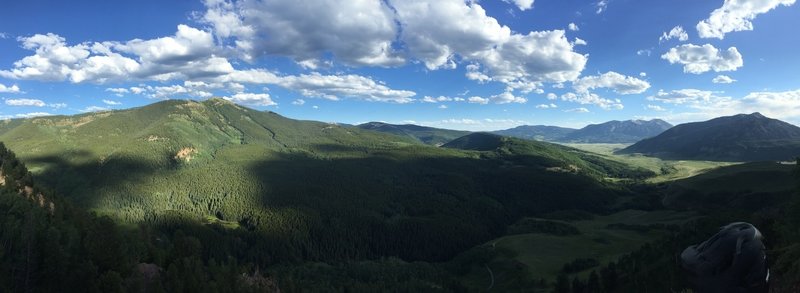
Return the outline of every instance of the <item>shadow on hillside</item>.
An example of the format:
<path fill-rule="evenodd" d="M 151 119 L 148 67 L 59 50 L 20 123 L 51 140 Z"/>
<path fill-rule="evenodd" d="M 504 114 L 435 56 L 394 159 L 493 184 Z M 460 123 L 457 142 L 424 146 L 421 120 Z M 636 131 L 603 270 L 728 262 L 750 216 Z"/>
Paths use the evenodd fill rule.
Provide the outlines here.
<path fill-rule="evenodd" d="M 795 192 L 796 186 L 794 177 L 796 166 L 779 164 L 772 162 L 756 162 L 722 167 L 691 177 L 673 181 L 665 191 L 666 197 L 662 200 L 666 206 L 678 209 L 691 209 L 710 212 L 723 209 L 734 209 L 751 212 L 755 212 L 765 208 L 774 207 L 788 201 Z"/>
<path fill-rule="evenodd" d="M 300 154 L 280 154 L 277 159 L 252 163 L 249 171 L 270 191 L 261 195 L 261 205 L 267 208 L 291 207 L 306 212 L 309 238 L 314 240 L 305 249 L 324 259 L 337 256 L 352 258 L 395 256 L 408 260 L 445 261 L 465 250 L 503 234 L 506 226 L 523 217 L 561 209 L 581 209 L 600 212 L 617 196 L 617 192 L 587 176 L 547 171 L 539 166 L 518 166 L 509 169 L 500 160 L 439 156 L 427 156 L 421 153 L 404 153 L 402 148 L 395 154 L 379 151 L 380 155 L 358 157 L 363 148 L 355 147 L 317 145 L 316 149 L 335 150 L 330 157 L 314 158 Z M 255 225 L 267 225 L 255 220 Z"/>
<path fill-rule="evenodd" d="M 366 153 L 371 149 L 361 146 L 355 147 L 357 146 L 348 146 L 336 144 L 315 144 L 309 148 L 319 152 L 326 153 L 362 153 L 360 154 Z"/>
<path fill-rule="evenodd" d="M 389 149 L 321 144 L 309 147 L 319 153 L 295 152 L 271 154 L 269 159 L 253 158 L 250 164 L 232 166 L 212 161 L 197 168 L 211 173 L 217 182 L 193 182 L 191 177 L 174 177 L 187 181 L 163 188 L 168 191 L 183 186 L 189 189 L 176 191 L 186 194 L 177 208 L 195 216 L 217 215 L 220 220 L 237 222 L 246 230 L 261 231 L 262 237 L 274 237 L 266 233 L 280 233 L 270 242 L 253 241 L 259 248 L 271 251 L 273 260 L 283 253 L 303 260 L 370 259 L 393 256 L 408 260 L 445 261 L 474 246 L 504 234 L 505 227 L 522 217 L 563 209 L 579 209 L 601 212 L 615 199 L 619 192 L 589 176 L 547 171 L 539 165 L 515 165 L 510 168 L 505 160 L 469 158 L 451 155 L 445 150 L 421 148 Z M 148 207 L 164 209 L 164 202 L 142 202 L 155 197 L 140 197 L 131 186 L 153 184 L 153 176 L 161 176 L 181 169 L 125 157 L 114 157 L 104 162 L 92 161 L 89 152 L 76 152 L 68 157 L 50 156 L 27 158 L 28 163 L 44 166 L 36 180 L 68 197 L 82 207 L 96 207 L 112 193 L 124 201 L 116 207 L 123 209 L 132 204 Z M 246 185 L 246 188 L 230 189 L 252 194 L 229 195 L 221 187 L 230 184 Z M 224 171 L 239 168 L 252 179 L 233 178 Z M 232 205 L 218 204 L 230 200 L 242 201 Z M 260 242 L 268 243 L 282 250 L 261 246 Z M 167 196 L 157 200 L 171 201 Z"/>
<path fill-rule="evenodd" d="M 35 180 L 41 185 L 67 197 L 80 206 L 89 207 L 95 202 L 101 194 L 95 194 L 98 187 L 112 187 L 119 186 L 124 183 L 135 184 L 145 184 L 147 177 L 157 170 L 158 166 L 130 158 L 120 157 L 114 157 L 105 161 L 92 160 L 92 154 L 86 150 L 73 151 L 67 155 L 61 156 L 54 155 L 23 158 L 27 165 L 40 167 L 35 174 Z"/>

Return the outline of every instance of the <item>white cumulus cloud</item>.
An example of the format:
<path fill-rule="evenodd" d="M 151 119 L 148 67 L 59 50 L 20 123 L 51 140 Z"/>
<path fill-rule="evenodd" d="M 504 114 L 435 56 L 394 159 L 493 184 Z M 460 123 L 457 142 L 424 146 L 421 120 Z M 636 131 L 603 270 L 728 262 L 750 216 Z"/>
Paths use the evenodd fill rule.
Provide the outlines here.
<path fill-rule="evenodd" d="M 485 68 L 482 72 L 492 80 L 504 83 L 509 87 L 520 89 L 524 92 L 530 91 L 544 83 L 560 83 L 575 80 L 579 76 L 586 64 L 588 57 L 573 51 L 573 44 L 567 40 L 563 30 L 531 32 L 527 35 L 513 34 L 507 43 L 479 53 L 474 57 L 481 61 Z"/>
<path fill-rule="evenodd" d="M 51 33 L 19 38 L 24 49 L 34 51 L 34 55 L 27 56 L 15 62 L 12 69 L 0 71 L 0 76 L 15 79 L 31 79 L 49 81 L 59 81 L 104 83 L 109 81 L 148 80 L 164 81 L 174 79 L 186 79 L 218 76 L 233 71 L 232 65 L 225 58 L 214 56 L 217 49 L 211 33 L 180 24 L 176 35 L 149 40 L 137 39 L 125 42 L 99 42 L 68 45 L 65 38 Z"/>
<path fill-rule="evenodd" d="M 538 88 L 544 83 L 563 83 L 578 78 L 588 59 L 588 55 L 575 52 L 573 46 L 586 43 L 578 38 L 572 43 L 566 38 L 564 30 L 515 32 L 488 15 L 478 1 L 448 0 L 365 0 L 350 1 L 320 0 L 204 0 L 206 11 L 197 15 L 205 27 L 201 29 L 181 24 L 173 35 L 149 39 L 71 43 L 59 35 L 48 33 L 19 38 L 23 48 L 33 53 L 16 61 L 10 69 L 0 69 L 0 77 L 79 83 L 149 82 L 154 81 L 165 83 L 172 81 L 227 83 L 224 87 L 209 89 L 184 85 L 164 86 L 143 85 L 127 88 L 109 88 L 109 92 L 122 96 L 129 93 L 165 97 L 180 95 L 207 97 L 215 90 L 226 90 L 231 93 L 244 93 L 246 84 L 272 84 L 298 91 L 305 96 L 332 99 L 347 97 L 361 100 L 406 103 L 413 101 L 414 92 L 393 89 L 369 77 L 350 74 L 323 75 L 315 72 L 304 74 L 281 76 L 264 69 L 235 69 L 229 58 L 238 58 L 249 62 L 263 56 L 282 56 L 290 58 L 307 70 L 343 64 L 349 66 L 400 66 L 410 60 L 423 64 L 430 70 L 454 68 L 466 63 L 467 78 L 481 82 L 499 82 L 506 85 L 506 91 L 541 92 Z M 513 0 L 522 9 L 530 9 L 534 0 Z"/>
<path fill-rule="evenodd" d="M 647 97 L 648 100 L 653 101 L 659 101 L 664 103 L 673 104 L 702 103 L 703 103 L 718 99 L 717 92 L 694 89 L 680 89 L 678 90 L 664 91 L 660 90 L 654 95 Z"/>
<path fill-rule="evenodd" d="M 0 119 L 23 118 L 23 119 L 48 116 L 54 115 L 46 112 L 32 112 L 30 113 L 23 113 L 12 115 L 10 115 L 0 116 Z"/>
<path fill-rule="evenodd" d="M 650 88 L 649 82 L 633 77 L 623 75 L 613 71 L 610 71 L 603 74 L 595 76 L 589 76 L 583 77 L 573 82 L 573 88 L 579 93 L 587 93 L 591 90 L 599 88 L 607 88 L 612 90 L 616 93 L 625 95 L 630 94 L 638 94 L 643 92 Z"/>
<path fill-rule="evenodd" d="M 726 50 L 722 50 L 718 49 L 712 45 L 706 44 L 701 46 L 692 44 L 686 44 L 672 48 L 660 57 L 666 60 L 671 64 L 683 64 L 683 71 L 687 73 L 698 74 L 710 71 L 720 72 L 723 71 L 734 71 L 743 66 L 743 59 L 736 47 L 731 47 Z"/>
<path fill-rule="evenodd" d="M 728 84 L 736 82 L 737 80 L 725 75 L 719 75 L 712 79 L 713 84 L 714 83 L 721 84 Z"/>
<path fill-rule="evenodd" d="M 585 65 L 588 56 L 573 51 L 573 44 L 566 39 L 562 30 L 515 33 L 489 15 L 477 1 L 449 0 L 408 0 L 310 1 L 279 0 L 273 1 L 241 0 L 205 0 L 207 10 L 203 19 L 224 43 L 233 45 L 246 59 L 266 55 L 286 56 L 307 68 L 306 64 L 318 64 L 320 58 L 332 58 L 350 66 L 396 66 L 405 64 L 407 60 L 418 60 L 430 70 L 456 68 L 460 62 L 469 62 L 467 77 L 481 82 L 494 81 L 503 83 L 512 88 L 530 92 L 541 83 L 570 81 L 578 77 Z M 534 2 L 530 0 L 514 0 L 523 10 Z"/>
<path fill-rule="evenodd" d="M 786 6 L 794 5 L 795 0 L 725 0 L 723 6 L 711 12 L 710 17 L 699 22 L 696 27 L 700 37 L 705 38 L 714 38 L 723 39 L 725 35 L 730 32 L 754 30 L 752 21 L 760 14 L 763 14 L 781 5 Z"/>
<path fill-rule="evenodd" d="M 85 108 L 79 111 L 82 112 L 87 113 L 90 112 L 100 112 L 109 111 L 110 109 L 106 107 L 96 106 L 89 106 Z"/>
<path fill-rule="evenodd" d="M 681 100 L 690 111 L 672 114 L 665 117 L 669 120 L 679 122 L 695 121 L 704 120 L 716 117 L 746 113 L 759 112 L 769 117 L 791 121 L 795 123 L 800 122 L 800 89 L 774 92 L 752 92 L 740 98 L 735 98 L 717 95 L 713 92 L 689 89 L 673 91 L 674 92 L 684 92 L 673 97 Z"/>
<path fill-rule="evenodd" d="M 741 113 L 760 112 L 768 116 L 781 119 L 791 119 L 797 122 L 800 117 L 800 89 L 780 92 L 756 92 L 750 93 L 741 99 L 739 103 L 735 106 Z"/>
<path fill-rule="evenodd" d="M 555 104 L 551 103 L 549 104 L 540 104 L 535 107 L 538 109 L 554 109 L 559 107 Z"/>
<path fill-rule="evenodd" d="M 0 84 L 0 93 L 19 93 L 21 92 L 20 88 L 16 85 L 7 86 L 3 84 Z"/>
<path fill-rule="evenodd" d="M 489 103 L 489 99 L 477 96 L 473 96 L 466 99 L 468 103 L 482 104 L 487 104 Z"/>
<path fill-rule="evenodd" d="M 609 99 L 603 98 L 596 94 L 592 93 L 566 93 L 561 96 L 561 100 L 580 104 L 585 105 L 591 104 L 607 110 L 615 109 L 620 110 L 624 108 L 624 107 L 620 99 Z"/>
<path fill-rule="evenodd" d="M 505 2 L 515 4 L 519 9 L 523 11 L 528 10 L 532 8 L 534 3 L 534 0 L 502 0 Z"/>
<path fill-rule="evenodd" d="M 412 97 L 416 95 L 414 91 L 398 90 L 392 89 L 370 78 L 358 75 L 324 75 L 317 73 L 277 77 L 276 84 L 285 88 L 295 90 L 308 97 L 319 97 L 331 100 L 338 100 L 343 97 L 376 102 L 409 103 L 413 101 Z"/>
<path fill-rule="evenodd" d="M 455 67 L 454 59 L 456 54 L 469 57 L 477 53 L 489 50 L 494 46 L 508 41 L 511 35 L 511 28 L 499 24 L 497 20 L 487 15 L 482 6 L 476 3 L 466 3 L 460 0 L 443 0 L 439 1 L 417 0 L 402 0 L 391 3 L 397 9 L 398 19 L 403 28 L 403 33 L 400 37 L 408 47 L 416 59 L 423 61 L 428 69 L 447 68 Z"/>
<path fill-rule="evenodd" d="M 503 92 L 503 93 L 496 95 L 491 96 L 490 100 L 495 103 L 498 104 L 519 103 L 526 103 L 527 99 L 523 97 L 519 97 L 510 92 Z"/>
<path fill-rule="evenodd" d="M 223 97 L 223 99 L 228 100 L 234 102 L 238 104 L 258 106 L 271 106 L 278 105 L 270 97 L 270 95 L 265 93 L 255 94 L 257 93 L 238 93 L 228 97 Z"/>
<path fill-rule="evenodd" d="M 105 91 L 111 92 L 115 94 L 116 96 L 121 97 L 125 95 L 126 94 L 131 92 L 129 89 L 125 88 L 106 88 Z"/>
<path fill-rule="evenodd" d="M 455 99 L 450 97 L 444 96 L 433 97 L 431 96 L 424 96 L 422 100 L 421 98 L 421 102 L 430 103 L 449 102 L 454 100 Z"/>
<path fill-rule="evenodd" d="M 483 119 L 471 118 L 453 118 L 449 119 L 445 119 L 434 121 L 420 121 L 414 124 L 432 127 L 451 129 L 474 131 L 490 131 L 502 129 L 506 129 L 522 125 L 530 124 L 529 122 L 521 120 L 507 119 L 497 119 L 487 118 Z"/>
<path fill-rule="evenodd" d="M 659 43 L 664 42 L 673 39 L 677 39 L 680 41 L 687 41 L 689 38 L 688 33 L 684 30 L 682 26 L 677 26 L 673 28 L 668 32 L 664 32 L 660 38 L 659 36 Z"/>
<path fill-rule="evenodd" d="M 608 4 L 609 4 L 610 0 L 601 0 L 597 2 L 596 5 L 597 11 L 596 9 L 596 14 L 600 14 L 604 12 L 607 8 Z"/>
<path fill-rule="evenodd" d="M 580 30 L 579 26 L 574 23 L 569 23 L 568 25 L 568 29 L 571 31 L 578 31 Z"/>
<path fill-rule="evenodd" d="M 575 108 L 564 110 L 564 112 L 573 113 L 588 113 L 591 111 L 586 108 L 582 107 L 578 108 Z"/>
<path fill-rule="evenodd" d="M 9 106 L 26 106 L 39 107 L 43 107 L 47 105 L 44 101 L 38 99 L 34 99 L 23 98 L 19 99 L 7 99 L 5 100 L 5 104 Z"/>
<path fill-rule="evenodd" d="M 341 62 L 351 65 L 389 66 L 401 64 L 405 61 L 391 46 L 398 32 L 392 9 L 381 0 L 338 1 L 334 0 L 273 0 L 269 1 L 247 0 L 234 1 L 218 0 L 205 0 L 207 10 L 202 19 L 213 28 L 217 36 L 224 38 L 232 38 L 245 59 L 253 59 L 266 54 L 287 56 L 298 62 L 309 61 L 315 62 L 326 53 L 330 53 Z"/>

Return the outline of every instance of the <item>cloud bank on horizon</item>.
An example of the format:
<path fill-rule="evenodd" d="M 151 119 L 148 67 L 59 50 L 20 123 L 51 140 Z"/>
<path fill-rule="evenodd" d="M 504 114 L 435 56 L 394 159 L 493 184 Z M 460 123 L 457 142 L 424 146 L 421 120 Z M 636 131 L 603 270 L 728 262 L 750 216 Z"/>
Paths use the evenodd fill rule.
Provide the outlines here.
<path fill-rule="evenodd" d="M 42 32 L 17 24 L 17 31 L 1 32 L 0 49 L 9 53 L 0 58 L 0 118 L 17 118 L 98 111 L 142 105 L 157 99 L 183 98 L 204 99 L 216 96 L 256 108 L 280 108 L 283 113 L 300 118 L 347 122 L 375 120 L 390 121 L 430 121 L 422 124 L 472 130 L 485 130 L 530 123 L 572 126 L 612 119 L 659 117 L 675 123 L 705 119 L 721 115 L 756 111 L 792 122 L 800 122 L 800 86 L 790 83 L 799 77 L 785 74 L 800 63 L 786 46 L 800 45 L 796 34 L 774 35 L 791 31 L 795 0 L 726 0 L 722 3 L 674 2 L 663 7 L 649 7 L 629 1 L 600 1 L 588 4 L 524 0 L 482 1 L 444 0 L 369 0 L 347 1 L 321 0 L 205 0 L 184 14 L 163 12 L 158 17 L 174 21 L 172 33 L 134 35 L 141 29 L 156 32 L 170 31 L 165 27 L 120 24 L 120 30 L 137 37 L 122 39 L 73 38 L 82 27 L 64 27 L 55 21 Z M 670 24 L 638 23 L 614 13 L 637 8 L 642 15 L 666 13 L 661 22 Z M 27 11 L 5 11 L 0 18 L 13 21 L 12 14 L 24 15 Z M 83 11 L 89 19 L 101 12 Z M 694 23 L 685 22 L 686 14 L 695 16 Z M 1 28 L 13 27 L 0 19 Z"/>

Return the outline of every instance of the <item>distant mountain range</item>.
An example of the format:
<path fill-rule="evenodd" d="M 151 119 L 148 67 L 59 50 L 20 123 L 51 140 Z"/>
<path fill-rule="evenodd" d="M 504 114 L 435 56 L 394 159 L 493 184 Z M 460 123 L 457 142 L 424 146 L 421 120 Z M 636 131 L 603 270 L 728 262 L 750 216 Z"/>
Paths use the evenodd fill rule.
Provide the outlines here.
<path fill-rule="evenodd" d="M 569 134 L 577 130 L 577 129 L 543 125 L 524 125 L 513 128 L 504 130 L 493 131 L 493 133 L 501 135 L 510 136 L 524 139 L 544 141 L 559 141 Z"/>
<path fill-rule="evenodd" d="M 439 146 L 459 137 L 469 134 L 470 132 L 421 126 L 410 124 L 400 125 L 377 122 L 370 122 L 355 126 L 362 129 L 377 131 L 411 138 L 415 140 L 426 144 Z"/>
<path fill-rule="evenodd" d="M 647 138 L 655 136 L 672 127 L 672 125 L 660 119 L 654 119 L 652 120 L 633 120 L 619 121 L 615 120 L 599 124 L 591 124 L 585 127 L 570 133 L 561 139 L 562 142 L 585 143 L 632 143 Z"/>
<path fill-rule="evenodd" d="M 645 138 L 654 137 L 673 126 L 662 120 L 654 119 L 649 121 L 641 120 L 611 121 L 599 124 L 592 124 L 580 129 L 543 125 L 525 125 L 503 130 L 493 131 L 494 134 L 531 140 L 566 143 L 633 143 Z M 409 124 L 401 125 L 378 122 L 370 122 L 355 126 L 361 129 L 377 131 L 407 137 L 426 144 L 440 146 L 470 133 L 469 131 L 462 131 L 436 128 Z"/>
<path fill-rule="evenodd" d="M 788 160 L 800 155 L 800 127 L 779 120 L 768 118 L 758 113 L 744 114 L 717 118 L 702 122 L 688 123 L 676 126 L 653 138 L 645 139 L 617 152 L 619 153 L 637 153 L 669 159 L 731 161 Z"/>
<path fill-rule="evenodd" d="M 647 120 L 641 120 L 611 121 L 599 124 L 592 124 L 580 129 L 575 129 L 552 126 L 545 126 L 541 125 L 531 126 L 521 126 L 511 129 L 496 131 L 493 133 L 527 139 L 532 139 L 546 141 L 572 143 L 632 143 L 647 138 L 655 136 L 672 127 L 672 125 L 660 119 Z"/>

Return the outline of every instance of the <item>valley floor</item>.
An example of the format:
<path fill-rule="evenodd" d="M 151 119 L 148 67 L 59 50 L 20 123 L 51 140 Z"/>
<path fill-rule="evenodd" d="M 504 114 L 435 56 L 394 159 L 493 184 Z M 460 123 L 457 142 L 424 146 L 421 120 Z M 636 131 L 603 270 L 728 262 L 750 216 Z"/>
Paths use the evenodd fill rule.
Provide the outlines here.
<path fill-rule="evenodd" d="M 579 259 L 590 259 L 597 260 L 598 264 L 578 272 L 569 274 L 570 278 L 577 277 L 587 279 L 590 272 L 608 264 L 650 242 L 656 241 L 667 234 L 665 227 L 669 225 L 679 225 L 698 217 L 697 213 L 691 212 L 664 210 L 653 211 L 625 210 L 610 215 L 596 216 L 590 220 L 568 221 L 537 219 L 537 220 L 558 222 L 573 226 L 581 232 L 577 235 L 553 235 L 542 233 L 532 233 L 504 236 L 490 241 L 483 245 L 487 249 L 495 252 L 493 258 L 487 262 L 486 268 L 475 266 L 470 273 L 465 276 L 464 281 L 477 288 L 494 283 L 498 289 L 514 289 L 521 276 L 512 272 L 524 271 L 526 275 L 547 280 L 555 280 L 566 263 Z M 493 272 L 489 276 L 488 271 Z"/>
<path fill-rule="evenodd" d="M 693 161 L 685 160 L 663 160 L 658 158 L 645 156 L 637 154 L 626 154 L 622 155 L 614 154 L 615 151 L 623 149 L 631 144 L 581 144 L 571 143 L 565 145 L 601 155 L 605 158 L 628 164 L 632 166 L 645 168 L 654 172 L 659 175 L 646 180 L 651 183 L 658 183 L 676 180 L 691 177 L 711 170 L 720 167 L 738 164 L 740 162 Z"/>

